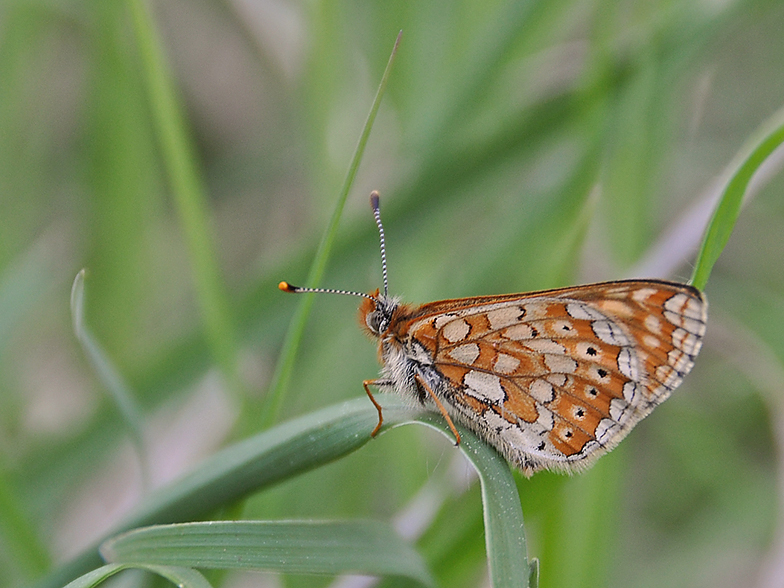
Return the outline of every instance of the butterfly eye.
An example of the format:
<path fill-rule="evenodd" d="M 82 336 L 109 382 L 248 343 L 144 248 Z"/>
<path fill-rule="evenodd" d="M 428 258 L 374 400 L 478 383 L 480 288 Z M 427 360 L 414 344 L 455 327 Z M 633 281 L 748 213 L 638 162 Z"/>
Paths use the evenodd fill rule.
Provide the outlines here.
<path fill-rule="evenodd" d="M 381 332 L 380 327 L 381 318 L 379 313 L 377 310 L 367 314 L 366 319 L 366 323 L 368 327 L 373 333 L 378 334 Z"/>
<path fill-rule="evenodd" d="M 377 308 L 377 309 L 367 314 L 366 319 L 366 323 L 368 327 L 374 334 L 379 335 L 383 333 L 387 328 L 390 322 L 389 315 L 384 312 L 382 308 Z"/>
<path fill-rule="evenodd" d="M 371 332 L 377 336 L 381 336 L 389 327 L 392 321 L 393 315 L 398 307 L 398 302 L 394 299 L 387 298 L 382 295 L 377 298 L 371 298 L 371 304 L 375 304 L 367 309 L 365 316 L 365 323 Z"/>

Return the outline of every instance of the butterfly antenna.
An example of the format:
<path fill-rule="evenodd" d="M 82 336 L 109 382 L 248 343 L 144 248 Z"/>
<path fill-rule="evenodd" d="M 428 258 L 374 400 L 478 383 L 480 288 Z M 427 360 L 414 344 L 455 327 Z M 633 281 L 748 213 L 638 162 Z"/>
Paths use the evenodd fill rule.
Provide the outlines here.
<path fill-rule="evenodd" d="M 374 216 L 379 232 L 384 292 L 384 296 L 388 296 L 388 284 L 384 229 L 381 221 L 379 207 L 379 193 L 376 191 L 371 192 L 370 201 Z M 357 296 L 378 302 L 377 298 L 371 295 L 362 292 L 323 288 L 312 288 L 295 286 L 285 281 L 281 281 L 278 286 L 281 291 L 292 293 L 326 293 Z"/>
<path fill-rule="evenodd" d="M 356 296 L 366 298 L 372 300 L 376 300 L 374 297 L 368 294 L 360 292 L 335 289 L 298 287 L 291 284 L 285 281 L 281 281 L 278 286 L 281 291 L 292 293 L 326 293 L 346 295 Z"/>
<path fill-rule="evenodd" d="M 380 246 L 382 269 L 384 292 L 385 298 L 388 294 L 388 285 L 387 266 L 385 248 L 385 235 L 380 216 L 379 203 L 380 197 L 378 192 L 375 190 L 371 192 L 370 201 L 376 223 L 378 228 L 380 240 Z"/>

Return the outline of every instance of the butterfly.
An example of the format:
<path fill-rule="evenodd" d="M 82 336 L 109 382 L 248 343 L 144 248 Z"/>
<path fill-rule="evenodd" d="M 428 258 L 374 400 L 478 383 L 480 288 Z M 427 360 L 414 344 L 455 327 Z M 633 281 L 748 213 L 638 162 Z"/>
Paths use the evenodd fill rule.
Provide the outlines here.
<path fill-rule="evenodd" d="M 371 204 L 380 236 L 384 291 L 367 294 L 342 290 L 301 288 L 282 281 L 278 287 L 285 292 L 323 292 L 363 296 L 358 316 L 365 331 L 377 340 L 383 376 L 362 383 L 378 412 L 379 418 L 373 437 L 383 424 L 383 414 L 369 387 L 409 396 L 441 413 L 459 445 L 460 439 L 454 419 L 491 445 L 528 476 L 543 469 L 565 472 L 581 471 L 618 444 L 634 426 L 670 395 L 692 368 L 701 347 L 707 320 L 707 302 L 703 293 L 689 285 L 654 279 L 614 281 L 527 293 L 481 296 L 432 302 L 418 306 L 404 304 L 388 294 L 384 230 L 380 218 L 378 192 L 371 193 Z"/>

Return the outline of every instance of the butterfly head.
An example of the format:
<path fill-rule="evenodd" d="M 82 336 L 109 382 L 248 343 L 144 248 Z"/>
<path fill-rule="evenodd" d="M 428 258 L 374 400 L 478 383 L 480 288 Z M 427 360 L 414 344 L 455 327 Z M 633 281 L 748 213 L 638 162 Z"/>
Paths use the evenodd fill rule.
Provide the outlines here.
<path fill-rule="evenodd" d="M 398 300 L 381 293 L 377 290 L 364 299 L 359 308 L 359 319 L 362 326 L 374 337 L 380 337 L 385 333 L 393 319 L 393 315 L 400 305 Z"/>

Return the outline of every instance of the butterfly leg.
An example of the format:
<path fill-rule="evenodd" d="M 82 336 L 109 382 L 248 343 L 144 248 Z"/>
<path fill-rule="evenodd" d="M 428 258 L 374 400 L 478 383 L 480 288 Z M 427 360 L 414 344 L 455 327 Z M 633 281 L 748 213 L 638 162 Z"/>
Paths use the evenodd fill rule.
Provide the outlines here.
<path fill-rule="evenodd" d="M 455 437 L 455 442 L 456 446 L 460 444 L 461 438 L 451 418 L 444 407 L 431 388 L 420 376 L 416 375 L 415 378 L 418 384 L 425 389 L 433 400 L 445 419 L 451 431 Z"/>
<path fill-rule="evenodd" d="M 371 437 L 375 437 L 381 427 L 383 423 L 382 407 L 378 404 L 370 390 L 368 385 L 376 385 L 378 381 L 376 380 L 363 380 L 363 386 L 369 398 L 377 410 L 379 419 L 378 423 L 374 429 L 371 433 Z"/>

